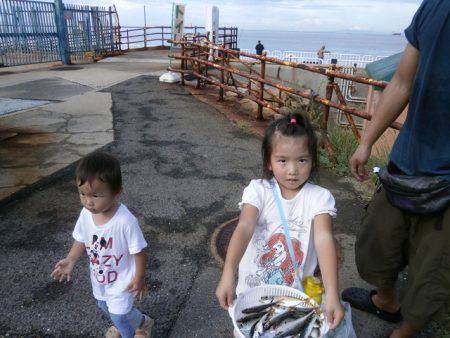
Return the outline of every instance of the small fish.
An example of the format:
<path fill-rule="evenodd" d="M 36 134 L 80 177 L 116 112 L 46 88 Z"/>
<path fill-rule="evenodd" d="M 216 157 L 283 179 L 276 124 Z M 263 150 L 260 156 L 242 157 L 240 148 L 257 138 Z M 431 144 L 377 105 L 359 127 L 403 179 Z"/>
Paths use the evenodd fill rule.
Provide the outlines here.
<path fill-rule="evenodd" d="M 235 321 L 239 324 L 243 324 L 254 319 L 260 318 L 261 317 L 268 312 L 268 310 L 266 311 L 262 310 L 264 311 L 251 313 L 246 316 L 242 317 Z"/>
<path fill-rule="evenodd" d="M 269 320 L 265 323 L 264 328 L 266 330 L 270 329 L 271 327 L 275 327 L 279 324 L 284 320 L 288 318 L 294 317 L 300 317 L 302 313 L 303 312 L 299 311 L 295 308 L 290 307 L 292 308 L 282 308 L 282 310 L 276 315 L 275 315 Z"/>
<path fill-rule="evenodd" d="M 264 330 L 263 326 L 266 320 L 269 315 L 269 312 L 268 312 L 255 324 L 253 329 L 251 333 L 251 337 L 254 338 L 259 338 L 264 331 Z"/>
<path fill-rule="evenodd" d="M 260 305 L 259 305 L 242 310 L 242 312 L 243 314 L 258 313 L 273 306 L 278 303 L 276 301 L 272 301 L 272 302 Z"/>
<path fill-rule="evenodd" d="M 308 299 L 303 300 L 298 298 L 288 297 L 283 296 L 281 297 L 273 297 L 273 301 L 276 301 L 279 305 L 289 307 L 293 307 L 309 309 L 315 308 L 310 303 Z"/>
<path fill-rule="evenodd" d="M 308 322 L 307 326 L 302 331 L 297 337 L 300 338 L 306 338 L 306 337 L 310 338 L 311 334 L 315 327 L 318 318 L 316 313 L 313 319 Z M 320 335 L 316 337 L 318 337 L 321 335 L 319 334 Z M 320 334 L 320 331 L 319 332 Z"/>
<path fill-rule="evenodd" d="M 247 337 L 252 337 L 252 334 L 255 328 L 256 323 L 261 319 L 259 317 L 242 324 L 239 324 L 239 329 L 244 336 Z"/>
<path fill-rule="evenodd" d="M 277 334 L 273 337 L 277 338 L 281 338 L 291 336 L 300 333 L 302 329 L 304 329 L 310 322 L 310 321 L 315 313 L 315 311 L 311 311 L 310 313 L 303 317 L 285 324 L 285 325 L 279 327 L 277 331 Z"/>

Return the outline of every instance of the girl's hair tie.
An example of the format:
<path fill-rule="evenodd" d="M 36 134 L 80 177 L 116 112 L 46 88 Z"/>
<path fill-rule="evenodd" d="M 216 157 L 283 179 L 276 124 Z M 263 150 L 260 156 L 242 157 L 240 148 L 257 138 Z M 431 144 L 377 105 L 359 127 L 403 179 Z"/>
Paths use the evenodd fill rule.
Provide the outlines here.
<path fill-rule="evenodd" d="M 297 124 L 297 121 L 295 117 L 292 117 L 289 123 L 289 125 L 293 125 Z"/>

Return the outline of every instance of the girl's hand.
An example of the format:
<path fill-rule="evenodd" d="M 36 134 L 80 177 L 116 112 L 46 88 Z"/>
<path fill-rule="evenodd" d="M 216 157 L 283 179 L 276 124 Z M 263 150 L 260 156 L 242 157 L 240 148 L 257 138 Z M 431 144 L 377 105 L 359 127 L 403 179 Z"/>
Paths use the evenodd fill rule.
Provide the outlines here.
<path fill-rule="evenodd" d="M 51 275 L 54 279 L 59 281 L 60 282 L 64 281 L 65 278 L 68 282 L 70 281 L 72 277 L 72 273 L 75 262 L 75 260 L 69 257 L 63 259 L 56 263 L 55 267 Z"/>
<path fill-rule="evenodd" d="M 329 324 L 329 328 L 332 330 L 338 327 L 344 317 L 344 310 L 338 297 L 337 295 L 336 297 L 334 297 L 326 298 L 325 310 L 327 319 Z"/>
<path fill-rule="evenodd" d="M 216 290 L 216 296 L 219 302 L 221 307 L 226 310 L 233 304 L 233 299 L 235 288 L 235 280 L 233 275 L 228 275 L 224 273 L 221 278 Z"/>
<path fill-rule="evenodd" d="M 146 293 L 147 291 L 147 287 L 144 280 L 144 277 L 139 277 L 137 276 L 133 278 L 133 279 L 129 284 L 126 289 L 127 291 L 131 293 L 135 293 L 139 300 L 141 300 Z"/>

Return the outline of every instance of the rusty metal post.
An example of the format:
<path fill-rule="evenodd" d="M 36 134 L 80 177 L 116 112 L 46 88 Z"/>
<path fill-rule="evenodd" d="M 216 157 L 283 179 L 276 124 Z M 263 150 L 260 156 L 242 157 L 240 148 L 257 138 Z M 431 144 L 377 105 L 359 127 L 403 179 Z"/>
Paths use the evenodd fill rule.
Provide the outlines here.
<path fill-rule="evenodd" d="M 208 61 L 209 55 L 208 53 L 209 51 L 210 50 L 205 48 L 206 53 L 205 54 L 205 61 Z M 208 77 L 208 65 L 204 65 L 205 72 L 205 76 Z M 207 32 L 206 37 L 207 42 L 209 43 L 210 41 L 210 32 Z"/>
<path fill-rule="evenodd" d="M 321 132 L 323 145 L 327 151 L 330 157 L 332 163 L 335 165 L 337 164 L 337 159 L 334 150 L 333 146 L 328 136 L 328 132 L 327 132 L 329 116 L 330 109 L 330 105 L 323 105 L 323 112 L 321 124 Z M 326 89 L 326 96 L 325 100 L 331 103 L 333 93 L 334 85 L 334 76 L 328 76 L 328 81 Z M 334 71 L 336 67 L 334 63 L 331 67 L 332 71 Z"/>
<path fill-rule="evenodd" d="M 221 66 L 224 67 L 225 67 L 225 60 L 226 52 L 222 50 L 220 53 L 221 61 Z M 220 87 L 219 92 L 219 101 L 223 101 L 224 99 L 224 88 L 222 87 Z M 225 70 L 223 69 L 221 69 L 221 83 L 224 84 L 225 84 Z M 224 45 L 221 46 L 224 47 Z"/>
<path fill-rule="evenodd" d="M 127 40 L 127 50 L 131 49 L 130 48 L 129 43 L 129 31 L 127 28 L 126 32 Z"/>
<path fill-rule="evenodd" d="M 344 113 L 351 128 L 355 136 L 359 141 L 361 137 L 352 116 L 349 113 L 345 112 Z M 340 103 L 344 105 L 348 105 L 340 89 L 339 85 L 335 82 L 333 85 L 336 94 Z"/>
<path fill-rule="evenodd" d="M 279 98 L 278 107 L 281 107 L 282 105 L 282 91 L 283 90 L 279 89 L 278 98 Z"/>
<path fill-rule="evenodd" d="M 263 105 L 259 104 L 258 105 L 258 112 L 257 119 L 258 121 L 262 121 L 264 120 L 263 113 Z M 259 84 L 259 98 L 261 101 L 264 100 L 264 84 L 265 83 L 261 82 Z M 260 75 L 262 79 L 265 79 L 265 71 L 266 65 L 265 60 L 261 60 L 261 70 Z M 265 52 L 263 52 L 263 56 L 265 57 L 267 53 Z"/>
<path fill-rule="evenodd" d="M 323 112 L 321 124 L 321 128 L 323 132 L 327 133 L 327 129 L 329 117 L 330 106 L 324 104 L 323 108 Z M 326 95 L 325 99 L 330 102 L 332 98 L 333 90 L 334 76 L 328 76 L 328 81 L 326 89 Z M 336 65 L 332 65 L 331 67 L 334 72 L 335 66 Z"/>
<path fill-rule="evenodd" d="M 185 43 L 181 44 L 181 54 L 184 58 L 185 55 Z M 186 59 L 181 59 L 181 67 L 179 67 L 183 70 L 185 70 Z M 181 72 L 181 83 L 184 87 L 185 83 L 184 72 Z"/>
<path fill-rule="evenodd" d="M 164 26 L 161 26 L 161 46 L 164 47 Z"/>
<path fill-rule="evenodd" d="M 200 62 L 201 56 L 201 47 L 199 46 L 197 46 L 197 62 L 196 69 L 198 74 L 201 74 Z M 197 80 L 196 89 L 200 89 L 200 77 L 197 77 Z"/>

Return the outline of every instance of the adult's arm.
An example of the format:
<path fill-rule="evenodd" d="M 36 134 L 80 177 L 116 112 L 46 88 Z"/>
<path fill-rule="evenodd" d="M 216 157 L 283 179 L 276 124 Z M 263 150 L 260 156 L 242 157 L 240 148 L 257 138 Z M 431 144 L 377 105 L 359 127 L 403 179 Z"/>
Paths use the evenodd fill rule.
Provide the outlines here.
<path fill-rule="evenodd" d="M 358 147 L 349 162 L 352 174 L 356 178 L 361 181 L 367 179 L 367 174 L 365 169 L 365 165 L 370 157 L 372 146 L 376 141 L 390 125 L 402 112 L 408 103 L 416 72 L 419 60 L 419 51 L 410 44 L 408 44 L 401 58 L 398 68 L 389 84 L 384 90 L 376 109 Z"/>

